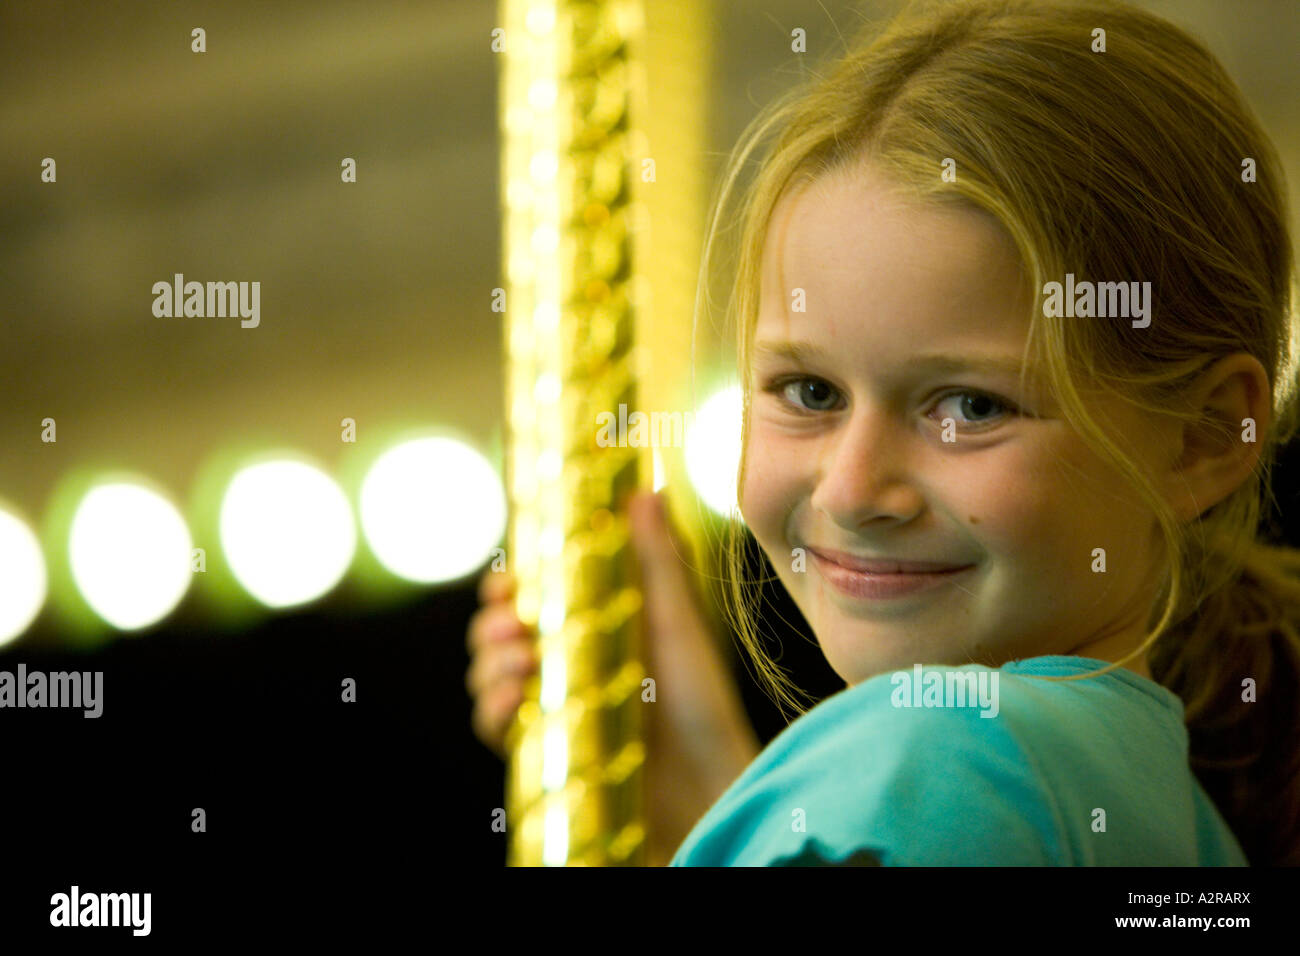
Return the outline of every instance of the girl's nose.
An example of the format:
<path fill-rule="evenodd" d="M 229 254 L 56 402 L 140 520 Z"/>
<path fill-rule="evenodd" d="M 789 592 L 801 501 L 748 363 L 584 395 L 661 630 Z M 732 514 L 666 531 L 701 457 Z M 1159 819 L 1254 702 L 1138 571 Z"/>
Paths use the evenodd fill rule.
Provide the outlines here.
<path fill-rule="evenodd" d="M 817 476 L 811 503 L 815 509 L 825 514 L 846 530 L 855 531 L 872 522 L 904 523 L 919 515 L 925 503 L 912 471 L 910 447 L 915 436 L 907 434 L 901 425 L 881 412 L 859 406 L 853 417 L 834 433 L 830 434 L 816 464 Z"/>

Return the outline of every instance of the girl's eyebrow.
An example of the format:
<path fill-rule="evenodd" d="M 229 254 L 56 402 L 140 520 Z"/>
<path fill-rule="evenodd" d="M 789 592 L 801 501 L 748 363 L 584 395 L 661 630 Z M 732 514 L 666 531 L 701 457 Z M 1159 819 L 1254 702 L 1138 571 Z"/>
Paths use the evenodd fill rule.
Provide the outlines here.
<path fill-rule="evenodd" d="M 1019 376 L 1023 362 L 1020 357 L 990 355 L 982 356 L 960 356 L 937 353 L 923 353 L 910 359 L 906 364 L 911 368 L 941 374 L 973 371 L 1005 374 Z M 755 344 L 755 354 L 788 359 L 800 364 L 809 365 L 816 361 L 828 361 L 831 354 L 822 347 L 806 342 L 785 342 L 763 341 Z"/>

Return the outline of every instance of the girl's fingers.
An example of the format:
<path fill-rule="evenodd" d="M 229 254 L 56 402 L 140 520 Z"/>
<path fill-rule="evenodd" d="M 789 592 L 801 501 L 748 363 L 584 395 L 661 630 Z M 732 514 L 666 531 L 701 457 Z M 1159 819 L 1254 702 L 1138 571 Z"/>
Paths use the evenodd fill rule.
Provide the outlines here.
<path fill-rule="evenodd" d="M 505 735 L 523 698 L 522 683 L 510 683 L 498 686 L 476 702 L 471 718 L 472 728 L 476 736 L 499 755 L 503 755 Z"/>
<path fill-rule="evenodd" d="M 478 583 L 478 598 L 483 606 L 471 618 L 465 644 L 471 658 L 465 677 L 465 689 L 474 700 L 470 721 L 474 734 L 499 756 L 503 756 L 506 734 L 524 697 L 524 680 L 538 668 L 537 654 L 533 647 L 533 635 L 516 614 L 511 599 L 515 594 L 515 578 L 507 572 L 488 571 Z"/>
<path fill-rule="evenodd" d="M 536 670 L 538 665 L 537 655 L 526 642 L 513 642 L 492 647 L 476 655 L 471 663 L 466 676 L 466 689 L 471 696 L 477 698 L 502 681 L 519 681 Z"/>
<path fill-rule="evenodd" d="M 513 575 L 507 572 L 494 572 L 489 570 L 485 573 L 480 581 L 479 588 L 480 603 L 485 605 L 509 599 L 515 591 L 515 581 Z"/>
<path fill-rule="evenodd" d="M 469 652 L 474 654 L 496 643 L 513 640 L 528 640 L 531 636 L 528 628 L 518 619 L 513 608 L 508 605 L 497 605 L 480 609 L 472 618 L 468 631 L 466 645 Z"/>
<path fill-rule="evenodd" d="M 524 696 L 523 685 L 528 676 L 537 670 L 539 664 L 531 631 L 518 619 L 511 600 L 515 592 L 515 580 L 511 574 L 487 572 L 480 581 L 479 594 L 483 606 L 472 616 L 466 639 L 471 661 L 466 673 L 465 686 L 473 701 L 471 725 L 476 736 L 499 755 L 503 755 L 504 737 Z"/>

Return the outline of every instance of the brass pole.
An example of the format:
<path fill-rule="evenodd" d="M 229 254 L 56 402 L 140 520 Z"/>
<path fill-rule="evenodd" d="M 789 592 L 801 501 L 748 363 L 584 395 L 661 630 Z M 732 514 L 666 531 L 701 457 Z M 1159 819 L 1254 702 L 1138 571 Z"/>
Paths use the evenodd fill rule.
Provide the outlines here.
<path fill-rule="evenodd" d="M 655 86 L 675 67 L 702 84 L 704 58 L 682 61 L 682 41 L 703 47 L 697 1 L 658 4 L 648 24 L 642 0 L 502 0 L 504 56 L 500 105 L 506 306 L 509 531 L 507 561 L 518 581 L 517 614 L 539 632 L 541 665 L 508 736 L 507 822 L 510 865 L 637 865 L 645 862 L 642 725 L 644 668 L 640 651 L 641 597 L 635 585 L 624 503 L 630 491 L 653 482 L 653 449 L 619 442 L 626 416 L 655 409 L 683 411 L 701 203 L 698 161 L 703 97 L 657 108 Z M 660 448 L 661 470 L 671 483 L 683 474 L 680 448 Z M 672 107 L 683 117 L 676 126 L 661 112 Z"/>

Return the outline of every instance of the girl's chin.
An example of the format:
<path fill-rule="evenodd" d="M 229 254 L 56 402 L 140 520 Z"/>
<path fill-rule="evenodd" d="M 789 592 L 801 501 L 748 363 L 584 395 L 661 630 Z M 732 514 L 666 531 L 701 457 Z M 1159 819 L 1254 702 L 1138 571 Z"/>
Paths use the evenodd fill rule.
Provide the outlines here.
<path fill-rule="evenodd" d="M 831 643 L 821 639 L 820 644 L 828 662 L 834 671 L 851 686 L 876 676 L 901 670 L 909 671 L 919 661 L 914 640 L 889 649 L 886 640 L 881 639 L 878 645 L 873 647 L 871 635 L 854 635 L 846 639 L 841 635 L 832 634 Z"/>

